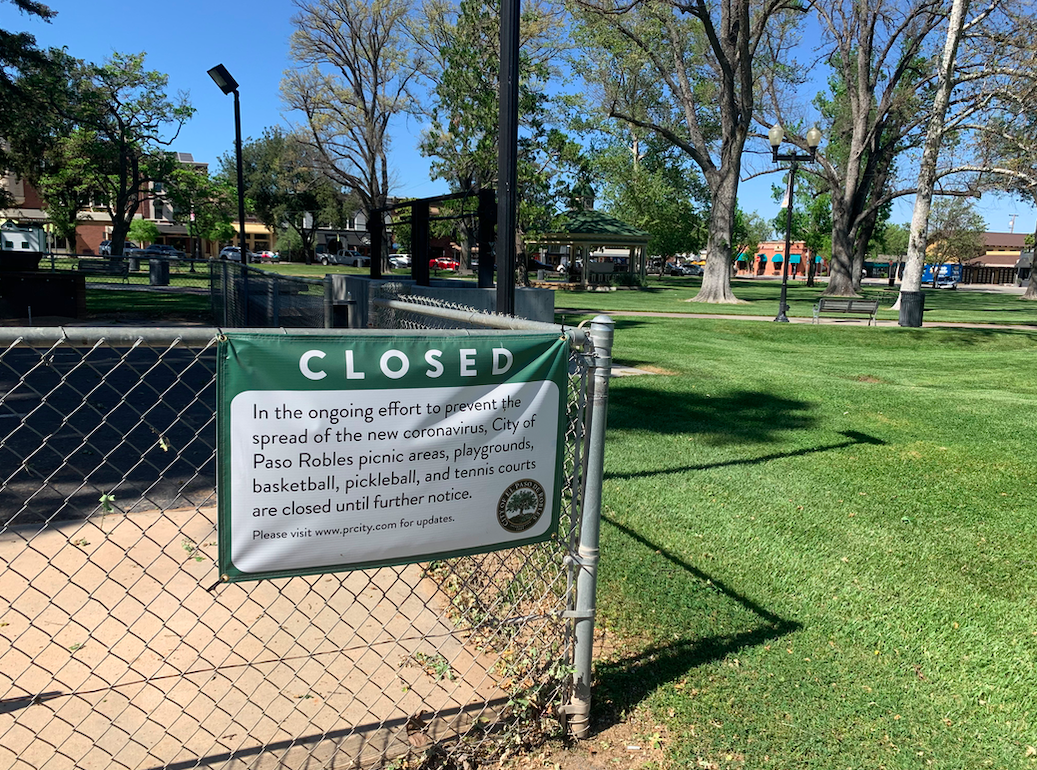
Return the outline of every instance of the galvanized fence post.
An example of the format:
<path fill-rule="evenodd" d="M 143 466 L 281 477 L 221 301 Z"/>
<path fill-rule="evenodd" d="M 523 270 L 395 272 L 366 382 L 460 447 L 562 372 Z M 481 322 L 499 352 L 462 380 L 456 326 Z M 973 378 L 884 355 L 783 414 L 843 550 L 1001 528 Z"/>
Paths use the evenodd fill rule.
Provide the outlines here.
<path fill-rule="evenodd" d="M 328 329 L 334 327 L 334 296 L 331 275 L 326 275 L 323 280 L 324 284 L 324 296 L 323 300 L 324 320 L 324 328 Z"/>
<path fill-rule="evenodd" d="M 574 682 L 573 701 L 568 709 L 572 734 L 579 740 L 589 736 L 597 571 L 599 556 L 600 526 L 608 389 L 611 368 L 614 321 L 607 316 L 599 315 L 590 323 L 590 340 L 592 345 L 586 433 L 586 468 L 580 538 L 576 558 L 578 568 L 574 633 L 576 645 L 574 653 Z"/>

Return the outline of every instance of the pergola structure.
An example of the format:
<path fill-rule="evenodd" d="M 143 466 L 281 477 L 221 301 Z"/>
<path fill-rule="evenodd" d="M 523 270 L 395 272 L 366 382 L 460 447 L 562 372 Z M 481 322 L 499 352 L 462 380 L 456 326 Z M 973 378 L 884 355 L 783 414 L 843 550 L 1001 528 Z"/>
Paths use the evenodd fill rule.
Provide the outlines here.
<path fill-rule="evenodd" d="M 646 254 L 649 236 L 647 232 L 631 226 L 612 216 L 593 210 L 570 210 L 560 216 L 557 232 L 541 234 L 534 240 L 527 243 L 527 248 L 531 250 L 538 246 L 568 246 L 568 258 L 570 266 L 578 263 L 580 267 L 580 283 L 585 286 L 589 284 L 610 282 L 613 274 L 624 270 L 616 270 L 616 256 L 602 254 L 602 249 L 626 250 L 626 270 L 645 279 L 647 263 Z"/>

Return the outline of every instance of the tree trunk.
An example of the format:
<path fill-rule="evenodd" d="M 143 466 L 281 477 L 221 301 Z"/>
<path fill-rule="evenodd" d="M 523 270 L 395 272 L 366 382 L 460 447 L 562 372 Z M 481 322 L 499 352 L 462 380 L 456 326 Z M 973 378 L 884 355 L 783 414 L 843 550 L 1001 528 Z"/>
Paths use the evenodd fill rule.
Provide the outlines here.
<path fill-rule="evenodd" d="M 832 195 L 832 250 L 830 260 L 829 282 L 822 296 L 859 297 L 856 289 L 859 285 L 859 269 L 856 283 L 852 280 L 855 260 L 854 247 L 850 221 L 851 215 L 847 204 L 840 196 Z"/>
<path fill-rule="evenodd" d="M 921 288 L 921 279 L 928 242 L 928 226 L 936 178 L 936 168 L 945 127 L 946 115 L 954 83 L 953 76 L 957 50 L 970 0 L 953 0 L 949 18 L 947 35 L 936 86 L 933 109 L 927 130 L 919 174 L 903 280 L 901 286 L 901 292 L 918 292 Z M 895 307 L 899 307 L 899 296 Z"/>
<path fill-rule="evenodd" d="M 706 263 L 701 288 L 692 301 L 699 302 L 734 304 L 741 302 L 733 294 L 730 283 L 732 258 L 730 241 L 733 230 L 735 206 L 738 184 L 738 164 L 727 163 L 718 172 L 719 179 L 715 185 L 711 185 L 711 211 L 709 219 Z"/>
<path fill-rule="evenodd" d="M 459 220 L 459 243 L 461 252 L 460 267 L 462 272 L 469 272 L 472 270 L 471 265 L 471 249 L 474 238 L 474 222 L 467 216 Z"/>
<path fill-rule="evenodd" d="M 1034 240 L 1034 244 L 1031 248 L 1031 266 L 1027 286 L 1022 296 L 1023 300 L 1037 300 L 1037 280 L 1035 280 L 1035 272 L 1037 252 L 1037 229 L 1035 229 Z"/>
<path fill-rule="evenodd" d="M 1031 257 L 1031 266 L 1030 273 L 1026 289 L 1022 295 L 1022 299 L 1027 300 L 1037 300 L 1037 281 L 1035 281 L 1035 271 L 1033 267 L 1033 260 Z"/>

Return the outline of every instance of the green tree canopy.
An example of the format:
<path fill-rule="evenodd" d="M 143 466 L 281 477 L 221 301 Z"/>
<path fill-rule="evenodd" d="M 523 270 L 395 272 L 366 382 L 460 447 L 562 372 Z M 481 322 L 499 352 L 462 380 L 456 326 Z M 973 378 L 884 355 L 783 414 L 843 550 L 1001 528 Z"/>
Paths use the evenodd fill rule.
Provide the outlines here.
<path fill-rule="evenodd" d="M 361 207 L 355 196 L 342 194 L 340 187 L 322 170 L 321 157 L 299 136 L 274 127 L 266 130 L 261 138 L 247 143 L 241 149 L 246 198 L 258 219 L 274 231 L 295 233 L 299 248 L 290 250 L 309 262 L 312 256 L 316 232 L 321 227 L 343 227 L 351 215 Z M 228 155 L 221 158 L 221 175 L 228 180 L 236 177 L 236 161 Z"/>
<path fill-rule="evenodd" d="M 976 209 L 973 200 L 955 197 L 936 200 L 932 207 L 929 223 L 929 261 L 940 263 L 948 263 L 964 264 L 981 256 L 986 252 L 983 236 L 986 228 L 985 220 Z"/>
<path fill-rule="evenodd" d="M 142 202 L 154 197 L 153 183 L 168 179 L 177 162 L 174 155 L 166 150 L 194 111 L 183 93 L 172 99 L 166 95 L 168 75 L 144 69 L 144 54 L 115 54 L 102 65 L 81 63 L 76 88 L 75 118 L 79 129 L 88 135 L 88 181 L 101 197 L 111 217 L 113 247 L 121 244 Z"/>
<path fill-rule="evenodd" d="M 141 245 L 144 245 L 156 242 L 160 236 L 160 232 L 158 226 L 151 220 L 139 218 L 135 218 L 131 223 L 128 232 L 129 237 Z"/>
<path fill-rule="evenodd" d="M 172 207 L 171 219 L 187 228 L 189 234 L 196 244 L 203 238 L 221 243 L 231 241 L 235 232 L 233 222 L 236 216 L 236 188 L 225 180 L 212 177 L 202 170 L 180 164 L 171 171 L 165 183 L 166 198 Z"/>

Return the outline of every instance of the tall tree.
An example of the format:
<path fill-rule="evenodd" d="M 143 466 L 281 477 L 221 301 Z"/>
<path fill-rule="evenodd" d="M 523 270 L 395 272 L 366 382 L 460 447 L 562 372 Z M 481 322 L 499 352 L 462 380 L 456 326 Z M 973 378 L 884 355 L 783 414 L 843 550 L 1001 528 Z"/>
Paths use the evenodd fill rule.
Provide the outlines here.
<path fill-rule="evenodd" d="M 828 143 L 818 162 L 818 172 L 831 194 L 832 217 L 830 275 L 825 294 L 853 296 L 859 288 L 862 263 L 872 235 L 889 201 L 896 158 L 906 148 L 916 144 L 927 106 L 922 95 L 929 89 L 931 35 L 945 17 L 943 0 L 874 0 L 865 4 L 848 0 L 814 0 L 812 5 L 818 16 L 832 74 L 829 94 L 818 99 Z M 781 121 L 781 103 L 774 97 L 770 102 Z"/>
<path fill-rule="evenodd" d="M 929 221 L 937 175 L 937 162 L 944 136 L 944 131 L 954 83 L 954 73 L 959 45 L 969 7 L 969 0 L 952 0 L 945 42 L 939 65 L 932 108 L 928 123 L 920 167 L 905 268 L 901 291 L 917 292 L 920 288 L 921 276 L 927 250 Z"/>
<path fill-rule="evenodd" d="M 65 239 L 72 253 L 77 253 L 77 229 L 80 213 L 99 195 L 90 178 L 90 153 L 92 149 L 90 137 L 79 129 L 74 118 L 74 94 L 70 87 L 78 63 L 62 51 L 52 50 L 48 63 L 23 74 L 17 83 L 25 95 L 21 106 L 32 105 L 32 110 L 14 110 L 23 113 L 21 121 L 15 118 L 9 123 L 8 145 L 12 150 L 10 167 L 36 189 L 57 235 Z"/>
<path fill-rule="evenodd" d="M 101 198 L 111 218 L 113 249 L 120 249 L 133 219 L 143 202 L 155 198 L 154 183 L 166 180 L 177 165 L 176 157 L 166 149 L 176 138 L 193 111 L 184 93 L 171 100 L 166 94 L 168 75 L 144 69 L 144 54 L 115 54 L 102 65 L 80 63 L 74 116 L 78 131 L 82 132 L 88 168 L 88 182 Z"/>
<path fill-rule="evenodd" d="M 601 133 L 602 141 L 590 153 L 595 174 L 600 181 L 602 208 L 620 220 L 649 233 L 648 253 L 666 258 L 679 254 L 698 253 L 706 244 L 708 192 L 701 177 L 685 156 L 654 135 L 641 142 L 633 132 L 626 137 L 636 137 L 629 143 L 608 131 Z"/>
<path fill-rule="evenodd" d="M 32 101 L 36 94 L 17 82 L 29 71 L 48 66 L 49 57 L 36 47 L 35 36 L 26 32 L 11 32 L 0 28 L 0 128 L 0 136 L 7 138 L 11 135 L 11 123 L 30 119 L 34 111 Z M 13 3 L 23 14 L 49 22 L 56 14 L 50 7 L 35 0 L 6 0 Z M 0 143 L 0 169 L 9 170 L 14 167 L 7 155 L 6 148 Z M 7 191 L 0 188 L 0 205 L 9 204 Z"/>
<path fill-rule="evenodd" d="M 635 3 L 622 0 L 577 0 L 581 23 L 581 72 L 597 89 L 606 115 L 654 133 L 686 153 L 702 173 L 710 193 L 706 272 L 696 302 L 736 302 L 730 283 L 733 232 L 739 178 L 745 144 L 752 132 L 758 81 L 765 72 L 778 72 L 777 59 L 785 54 L 786 31 L 802 13 L 799 0 L 647 0 Z"/>
<path fill-rule="evenodd" d="M 291 109 L 298 110 L 305 120 L 303 134 L 329 178 L 357 194 L 370 221 L 383 228 L 382 266 L 387 266 L 389 240 L 385 233 L 384 218 L 371 213 L 386 205 L 391 184 L 387 155 L 390 140 L 389 125 L 392 118 L 407 111 L 414 102 L 411 87 L 420 63 L 406 37 L 406 20 L 412 8 L 408 0 L 294 0 L 298 12 L 292 19 L 296 29 L 291 38 L 291 54 L 298 68 L 287 73 L 281 85 L 283 99 Z"/>
<path fill-rule="evenodd" d="M 166 197 L 172 208 L 171 218 L 186 228 L 191 239 L 193 256 L 200 258 L 200 242 L 202 238 L 220 242 L 228 241 L 235 231 L 232 223 L 237 217 L 235 185 L 222 179 L 211 177 L 206 171 L 182 165 L 173 169 L 164 184 Z"/>
<path fill-rule="evenodd" d="M 65 173 L 66 160 L 75 161 L 79 153 L 66 142 L 76 125 L 69 116 L 78 62 L 61 50 L 52 50 L 44 54 L 34 50 L 30 58 L 21 61 L 19 67 L 0 66 L 0 73 L 5 79 L 0 88 L 0 137 L 0 169 L 13 172 L 39 189 L 41 176 L 46 173 L 66 177 L 59 183 L 55 180 L 54 189 L 69 190 L 71 173 Z M 10 196 L 5 189 L 0 189 L 0 205 Z M 68 221 L 67 217 L 61 216 L 62 222 Z"/>
<path fill-rule="evenodd" d="M 1032 15 L 1015 13 L 1010 9 L 1004 15 L 1009 34 L 987 35 L 988 48 L 996 47 L 1010 64 L 1012 74 L 1023 73 L 1024 77 L 1013 77 L 997 95 L 995 106 L 982 122 L 969 126 L 980 159 L 978 189 L 997 192 L 1006 192 L 1032 205 L 1037 205 L 1037 89 L 1037 63 L 1032 41 L 1037 33 L 1037 20 Z M 1023 299 L 1037 302 L 1037 277 L 1032 269 Z"/>
<path fill-rule="evenodd" d="M 497 183 L 500 7 L 499 0 L 461 0 L 456 6 L 436 0 L 424 3 L 413 37 L 427 55 L 423 75 L 433 85 L 425 112 L 430 124 L 419 146 L 423 154 L 432 159 L 432 176 L 446 182 L 452 192 L 473 194 Z M 527 266 L 522 234 L 546 227 L 555 212 L 555 194 L 566 192 L 567 182 L 559 182 L 581 164 L 578 149 L 551 121 L 552 114 L 558 111 L 546 89 L 553 74 L 553 61 L 563 44 L 559 11 L 541 2 L 526 2 L 520 22 L 518 182 L 519 282 L 524 284 Z M 474 217 L 464 214 L 457 220 L 464 267 L 469 265 L 469 247 L 474 238 Z"/>
<path fill-rule="evenodd" d="M 294 232 L 299 245 L 299 254 L 307 263 L 311 262 L 317 229 L 322 226 L 341 227 L 358 206 L 355 196 L 342 194 L 338 185 L 321 171 L 321 162 L 309 145 L 298 136 L 274 127 L 266 130 L 260 139 L 248 142 L 242 147 L 242 158 L 245 193 L 257 218 L 272 230 Z M 235 162 L 228 156 L 221 159 L 224 176 L 229 179 L 235 175 Z"/>

